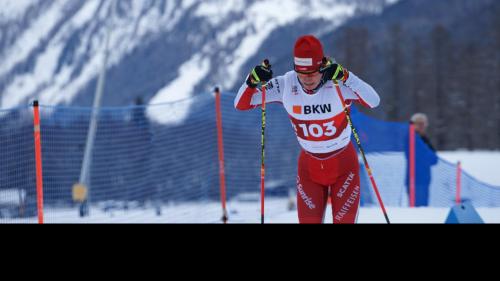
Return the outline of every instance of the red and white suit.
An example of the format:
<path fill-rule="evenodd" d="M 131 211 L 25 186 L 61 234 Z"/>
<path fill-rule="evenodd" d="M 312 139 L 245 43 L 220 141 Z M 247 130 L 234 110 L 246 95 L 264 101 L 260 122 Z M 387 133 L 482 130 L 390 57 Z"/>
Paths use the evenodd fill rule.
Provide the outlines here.
<path fill-rule="evenodd" d="M 332 81 L 327 82 L 313 94 L 306 93 L 303 89 L 295 72 L 291 71 L 282 76 L 273 79 L 267 84 L 266 103 L 271 103 L 275 102 L 283 104 L 288 114 L 302 149 L 299 159 L 297 181 L 297 197 L 298 215 L 300 223 L 322 223 L 329 195 L 331 198 L 334 223 L 356 223 L 360 199 L 360 172 L 357 154 L 351 139 L 351 131 L 340 99 Z M 373 108 L 379 105 L 380 100 L 379 96 L 373 88 L 350 72 L 346 83 L 338 82 L 347 107 L 351 105 L 353 101 L 368 107 Z M 235 107 L 240 110 L 249 110 L 260 106 L 262 98 L 260 90 L 251 88 L 244 84 L 239 91 L 235 101 Z"/>

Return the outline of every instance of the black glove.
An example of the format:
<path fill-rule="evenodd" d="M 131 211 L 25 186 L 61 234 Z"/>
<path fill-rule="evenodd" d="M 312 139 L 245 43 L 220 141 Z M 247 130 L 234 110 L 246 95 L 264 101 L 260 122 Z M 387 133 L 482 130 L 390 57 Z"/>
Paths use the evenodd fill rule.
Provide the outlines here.
<path fill-rule="evenodd" d="M 252 71 L 249 75 L 246 82 L 248 86 L 252 88 L 256 88 L 260 83 L 265 83 L 269 81 L 273 78 L 273 72 L 270 65 L 269 60 L 266 59 L 261 65 L 257 65 Z"/>
<path fill-rule="evenodd" d="M 349 73 L 346 69 L 345 69 L 339 64 L 335 62 L 331 59 L 324 58 L 322 67 L 320 69 L 320 73 L 324 74 L 323 75 L 323 82 L 327 82 L 329 80 L 340 81 L 344 82 L 348 79 Z"/>

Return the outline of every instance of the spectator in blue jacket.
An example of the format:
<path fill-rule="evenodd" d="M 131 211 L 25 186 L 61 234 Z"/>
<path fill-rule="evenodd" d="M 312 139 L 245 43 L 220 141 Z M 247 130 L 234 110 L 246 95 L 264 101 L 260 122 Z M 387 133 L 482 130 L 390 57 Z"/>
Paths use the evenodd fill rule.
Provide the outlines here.
<path fill-rule="evenodd" d="M 429 188 L 431 181 L 431 169 L 438 161 L 435 149 L 427 135 L 427 129 L 429 125 L 428 119 L 426 115 L 422 113 L 416 113 L 411 117 L 411 121 L 410 123 L 414 125 L 416 134 L 415 150 L 415 172 L 416 176 L 415 181 L 415 207 L 429 206 Z M 407 190 L 409 195 L 409 169 L 407 169 L 406 182 Z M 408 161 L 409 159 L 408 144 L 405 155 Z"/>

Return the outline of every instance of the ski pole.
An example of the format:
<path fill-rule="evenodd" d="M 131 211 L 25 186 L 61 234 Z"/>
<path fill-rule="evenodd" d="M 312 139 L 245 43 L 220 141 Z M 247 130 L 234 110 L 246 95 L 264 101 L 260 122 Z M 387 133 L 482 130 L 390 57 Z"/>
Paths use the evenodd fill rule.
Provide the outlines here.
<path fill-rule="evenodd" d="M 365 167 L 367 171 L 373 188 L 376 194 L 379 203 L 384 215 L 386 222 L 390 225 L 390 221 L 386 210 L 381 197 L 371 169 L 369 165 L 357 131 L 353 123 L 349 112 L 344 99 L 339 85 L 337 81 L 334 81 L 335 86 L 339 97 L 341 101 L 347 119 L 352 131 L 358 147 L 363 159 Z"/>
<path fill-rule="evenodd" d="M 261 104 L 262 102 L 261 108 L 262 112 L 261 139 L 261 224 L 264 224 L 265 220 L 265 138 L 266 116 L 266 87 L 267 81 L 260 81 L 258 75 L 253 75 L 261 85 L 262 99 Z M 270 66 L 269 60 L 265 59 L 263 64 L 266 68 Z"/>
<path fill-rule="evenodd" d="M 265 197 L 265 138 L 266 116 L 266 88 L 264 83 L 261 88 L 262 90 L 262 105 L 261 107 L 262 111 L 262 115 L 261 138 L 261 224 L 264 224 L 265 212 L 265 201 L 264 203 Z"/>

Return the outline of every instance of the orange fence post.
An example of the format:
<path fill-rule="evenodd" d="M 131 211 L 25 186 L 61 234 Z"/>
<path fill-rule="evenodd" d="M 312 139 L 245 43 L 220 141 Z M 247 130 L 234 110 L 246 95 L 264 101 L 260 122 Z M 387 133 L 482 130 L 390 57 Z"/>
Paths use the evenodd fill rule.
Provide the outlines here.
<path fill-rule="evenodd" d="M 415 186 L 416 174 L 415 164 L 416 159 L 415 148 L 415 129 L 414 124 L 410 124 L 409 131 L 410 129 L 409 136 L 409 166 L 408 164 L 409 172 L 409 176 L 410 206 L 411 208 L 415 207 L 416 203 L 416 190 Z"/>
<path fill-rule="evenodd" d="M 461 181 L 462 169 L 460 160 L 457 164 L 457 168 L 456 183 L 456 203 L 458 206 L 461 202 Z"/>
<path fill-rule="evenodd" d="M 43 203 L 43 184 L 42 161 L 41 138 L 40 124 L 40 120 L 39 105 L 38 101 L 34 101 L 33 105 L 34 111 L 34 138 L 35 150 L 36 172 L 36 184 L 37 198 L 37 202 L 38 224 L 44 224 Z"/>
<path fill-rule="evenodd" d="M 222 124 L 221 107 L 221 96 L 219 88 L 215 88 L 216 108 L 216 121 L 217 125 L 218 145 L 219 166 L 220 186 L 220 190 L 223 213 L 222 221 L 226 224 L 228 220 L 228 216 L 226 206 L 226 198 L 225 175 L 224 161 L 223 138 Z"/>

